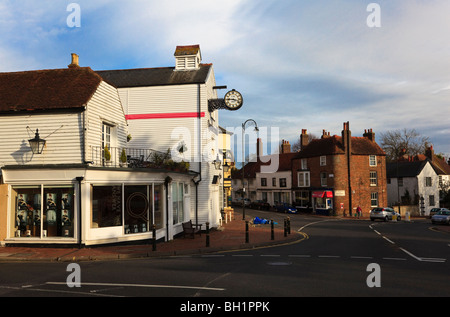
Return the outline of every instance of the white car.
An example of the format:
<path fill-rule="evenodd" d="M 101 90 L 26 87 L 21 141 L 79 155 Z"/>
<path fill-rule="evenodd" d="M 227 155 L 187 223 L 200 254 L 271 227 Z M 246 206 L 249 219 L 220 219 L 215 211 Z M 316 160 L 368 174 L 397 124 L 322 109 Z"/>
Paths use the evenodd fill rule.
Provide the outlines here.
<path fill-rule="evenodd" d="M 372 209 L 370 213 L 370 220 L 373 221 L 377 219 L 386 221 L 393 220 L 400 221 L 401 219 L 401 215 L 397 212 L 391 208 L 387 207 L 379 207 Z"/>

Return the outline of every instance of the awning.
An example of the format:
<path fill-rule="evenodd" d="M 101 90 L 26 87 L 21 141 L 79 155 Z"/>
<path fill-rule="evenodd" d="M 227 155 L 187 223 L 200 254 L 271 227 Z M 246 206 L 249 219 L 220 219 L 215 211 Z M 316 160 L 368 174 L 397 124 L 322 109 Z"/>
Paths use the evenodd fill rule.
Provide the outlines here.
<path fill-rule="evenodd" d="M 317 198 L 332 198 L 333 196 L 333 195 L 332 191 L 313 191 L 312 193 L 312 197 Z"/>

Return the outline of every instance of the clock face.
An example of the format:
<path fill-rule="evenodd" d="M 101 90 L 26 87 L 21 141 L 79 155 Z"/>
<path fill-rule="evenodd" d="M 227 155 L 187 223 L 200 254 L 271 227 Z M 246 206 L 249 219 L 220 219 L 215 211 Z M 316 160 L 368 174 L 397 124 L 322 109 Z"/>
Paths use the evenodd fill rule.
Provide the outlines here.
<path fill-rule="evenodd" d="M 236 110 L 240 108 L 243 104 L 243 100 L 242 96 L 239 92 L 235 90 L 231 90 L 225 95 L 224 100 L 226 107 L 230 110 Z"/>

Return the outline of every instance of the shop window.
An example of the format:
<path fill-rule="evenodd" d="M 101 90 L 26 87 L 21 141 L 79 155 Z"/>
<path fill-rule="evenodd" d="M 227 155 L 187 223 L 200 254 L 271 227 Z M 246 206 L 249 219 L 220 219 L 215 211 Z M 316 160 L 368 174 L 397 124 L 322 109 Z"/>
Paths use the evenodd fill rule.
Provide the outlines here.
<path fill-rule="evenodd" d="M 122 188 L 121 184 L 116 186 L 93 186 L 92 191 L 93 195 L 92 208 L 92 215 L 91 228 L 100 228 L 116 226 L 122 226 Z"/>
<path fill-rule="evenodd" d="M 74 192 L 72 186 L 64 187 L 57 187 L 45 186 L 43 189 L 43 198 L 41 194 L 42 190 L 41 186 L 32 187 L 12 188 L 12 197 L 15 208 L 11 208 L 14 213 L 13 233 L 15 237 L 35 237 L 39 238 L 54 237 L 74 237 L 74 226 L 73 221 L 74 211 L 73 202 Z"/>
<path fill-rule="evenodd" d="M 172 192 L 173 214 L 173 224 L 175 224 L 180 223 L 184 221 L 184 184 L 180 183 L 174 182 L 172 184 Z"/>
<path fill-rule="evenodd" d="M 154 187 L 154 222 L 156 229 L 159 229 L 163 227 L 163 211 L 164 207 L 163 194 L 163 185 L 161 184 L 155 184 Z"/>
<path fill-rule="evenodd" d="M 152 193 L 148 193 L 148 186 L 144 185 L 126 185 L 124 188 L 124 203 L 125 215 L 124 213 L 125 224 L 124 228 L 125 230 L 125 234 L 129 234 L 147 232 L 149 229 L 149 221 L 151 221 L 149 216 L 152 212 L 152 204 L 148 203 L 152 201 L 152 198 L 147 196 Z"/>

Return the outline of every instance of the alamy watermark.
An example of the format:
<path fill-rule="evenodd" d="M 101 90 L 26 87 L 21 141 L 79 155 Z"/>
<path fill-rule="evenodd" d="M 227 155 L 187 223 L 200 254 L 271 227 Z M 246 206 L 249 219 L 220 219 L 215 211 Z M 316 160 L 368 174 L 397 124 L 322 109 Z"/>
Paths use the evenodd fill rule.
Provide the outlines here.
<path fill-rule="evenodd" d="M 77 3 L 71 3 L 67 6 L 66 10 L 67 12 L 71 12 L 68 16 L 66 20 L 67 26 L 71 28 L 75 27 L 80 28 L 81 26 L 81 8 L 79 4 Z"/>
<path fill-rule="evenodd" d="M 370 3 L 367 7 L 367 12 L 371 12 L 368 16 L 366 20 L 366 22 L 368 27 L 372 28 L 376 27 L 377 28 L 381 27 L 381 6 L 377 3 Z"/>

